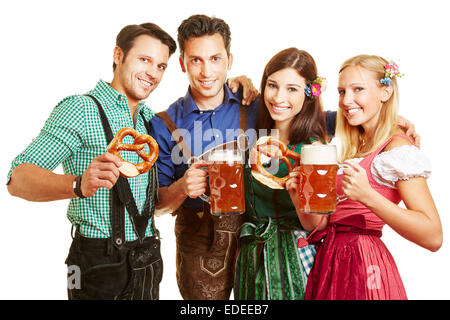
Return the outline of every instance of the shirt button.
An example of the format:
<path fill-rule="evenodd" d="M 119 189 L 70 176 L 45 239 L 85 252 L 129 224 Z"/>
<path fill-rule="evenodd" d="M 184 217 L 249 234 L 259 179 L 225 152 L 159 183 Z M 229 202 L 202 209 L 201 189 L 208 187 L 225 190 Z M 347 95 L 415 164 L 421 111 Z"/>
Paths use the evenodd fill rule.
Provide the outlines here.
<path fill-rule="evenodd" d="M 214 115 L 215 115 L 215 112 L 211 113 Z"/>
<path fill-rule="evenodd" d="M 217 138 L 219 138 L 219 135 L 217 134 L 214 136 Z"/>

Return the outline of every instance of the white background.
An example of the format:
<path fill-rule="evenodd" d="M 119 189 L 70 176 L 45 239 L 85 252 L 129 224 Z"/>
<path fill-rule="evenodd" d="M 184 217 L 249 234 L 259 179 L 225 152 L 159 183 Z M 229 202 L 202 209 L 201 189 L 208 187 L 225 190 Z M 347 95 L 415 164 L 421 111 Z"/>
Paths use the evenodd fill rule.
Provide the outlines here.
<path fill-rule="evenodd" d="M 262 71 L 269 58 L 282 49 L 294 46 L 308 51 L 316 60 L 320 74 L 328 79 L 328 89 L 324 96 L 325 109 L 335 110 L 337 106 L 337 70 L 345 59 L 360 53 L 376 54 L 398 61 L 401 71 L 407 75 L 400 80 L 401 104 L 400 113 L 412 121 L 422 137 L 422 148 L 432 161 L 433 173 L 428 182 L 441 216 L 444 232 L 444 244 L 439 252 L 431 253 L 405 240 L 386 227 L 382 238 L 395 258 L 410 299 L 450 299 L 450 253 L 447 239 L 449 230 L 449 198 L 447 159 L 449 117 L 448 84 L 450 50 L 446 45 L 450 28 L 447 1 L 305 1 L 167 1 L 40 1 L 3 1 L 0 5 L 0 86 L 2 111 L 0 121 L 2 151 L 0 172 L 4 184 L 12 159 L 25 148 L 38 133 L 54 106 L 65 96 L 89 91 L 99 79 L 112 80 L 112 55 L 117 33 L 127 24 L 155 22 L 175 38 L 178 25 L 191 14 L 202 13 L 223 18 L 231 27 L 234 64 L 229 76 L 247 74 L 258 88 Z M 71 242 L 70 225 L 65 215 L 68 202 L 34 203 L 11 197 L 3 183 L 0 193 L 2 208 L 0 215 L 0 299 L 66 299 L 66 267 L 64 263 Z M 165 268 L 160 293 L 160 299 L 180 299 L 175 278 L 175 242 L 173 232 L 174 217 L 166 216 L 155 220 L 162 235 L 162 250 Z M 159 87 L 148 99 L 148 104 L 156 111 L 163 110 L 186 92 L 188 80 L 178 67 L 178 50 L 169 61 L 169 67 Z"/>

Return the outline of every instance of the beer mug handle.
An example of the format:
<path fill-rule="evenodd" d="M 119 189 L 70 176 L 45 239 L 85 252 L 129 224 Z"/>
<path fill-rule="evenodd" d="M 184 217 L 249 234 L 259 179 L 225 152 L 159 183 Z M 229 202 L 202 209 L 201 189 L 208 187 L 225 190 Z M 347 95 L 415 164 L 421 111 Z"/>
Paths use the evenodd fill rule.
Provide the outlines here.
<path fill-rule="evenodd" d="M 200 159 L 192 155 L 187 161 L 187 163 L 189 167 L 194 163 Z M 199 196 L 200 199 L 204 201 L 209 203 L 209 196 L 205 195 L 207 194 L 203 194 Z M 208 174 L 208 167 L 200 167 L 199 169 L 207 172 Z"/>
<path fill-rule="evenodd" d="M 346 195 L 345 194 L 339 195 L 338 193 L 337 198 L 338 203 L 339 203 L 348 199 Z M 338 163 L 338 168 L 341 169 L 348 167 L 348 165 L 344 163 Z"/>
<path fill-rule="evenodd" d="M 209 203 L 209 196 L 208 196 L 204 193 L 200 195 L 199 198 L 204 201 L 208 203 Z M 202 168 L 198 168 L 200 169 L 207 172 L 207 177 L 209 176 L 208 171 L 208 167 L 200 167 Z"/>

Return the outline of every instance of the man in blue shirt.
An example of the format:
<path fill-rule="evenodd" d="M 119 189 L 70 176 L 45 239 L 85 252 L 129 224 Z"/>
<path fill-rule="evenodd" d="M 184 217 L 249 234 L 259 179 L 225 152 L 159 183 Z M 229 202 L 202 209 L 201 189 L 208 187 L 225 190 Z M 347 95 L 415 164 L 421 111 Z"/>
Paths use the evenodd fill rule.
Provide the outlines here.
<path fill-rule="evenodd" d="M 197 156 L 214 147 L 230 141 L 236 140 L 239 134 L 241 101 L 242 97 L 232 92 L 226 84 L 227 71 L 231 69 L 233 57 L 230 51 L 230 29 L 223 20 L 202 15 L 195 15 L 182 22 L 178 29 L 178 41 L 180 45 L 180 62 L 182 71 L 187 73 L 190 83 L 186 96 L 179 99 L 166 110 L 170 120 L 154 117 L 152 121 L 152 136 L 157 140 L 160 150 L 157 163 L 160 188 L 157 213 L 162 214 L 175 212 L 177 216 L 175 229 L 177 241 L 177 279 L 181 294 L 184 299 L 228 299 L 233 285 L 233 260 L 237 242 L 236 232 L 242 222 L 242 216 L 234 217 L 230 216 L 218 217 L 211 216 L 208 206 L 197 197 L 206 191 L 206 172 L 200 168 L 206 164 L 196 163 L 189 167 L 186 163 L 188 156 L 182 157 L 176 141 L 173 141 L 170 128 L 175 129 L 182 135 L 193 156 Z M 242 104 L 247 104 L 248 120 L 246 127 L 255 128 L 257 104 L 248 102 L 244 99 Z M 254 89 L 247 100 L 252 101 L 258 92 Z M 168 125 L 164 121 L 174 122 Z"/>

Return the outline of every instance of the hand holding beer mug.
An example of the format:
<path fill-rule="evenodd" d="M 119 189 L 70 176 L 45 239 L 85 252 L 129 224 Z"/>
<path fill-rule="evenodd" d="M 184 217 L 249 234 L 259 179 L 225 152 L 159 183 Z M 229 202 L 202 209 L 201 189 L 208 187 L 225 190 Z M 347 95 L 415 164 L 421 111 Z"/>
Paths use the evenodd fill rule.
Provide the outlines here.
<path fill-rule="evenodd" d="M 243 214 L 245 210 L 244 179 L 243 164 L 243 158 L 242 154 L 239 150 L 221 149 L 210 152 L 206 160 L 208 167 L 210 193 L 210 197 L 204 194 L 199 197 L 210 205 L 212 215 L 226 215 Z"/>
<path fill-rule="evenodd" d="M 300 206 L 299 210 L 306 213 L 321 214 L 331 214 L 335 212 L 338 201 L 344 201 L 346 196 L 337 196 L 336 185 L 336 179 L 338 167 L 336 145 L 326 145 L 312 144 L 302 146 L 300 166 L 299 170 L 300 174 L 300 184 L 299 188 Z"/>

